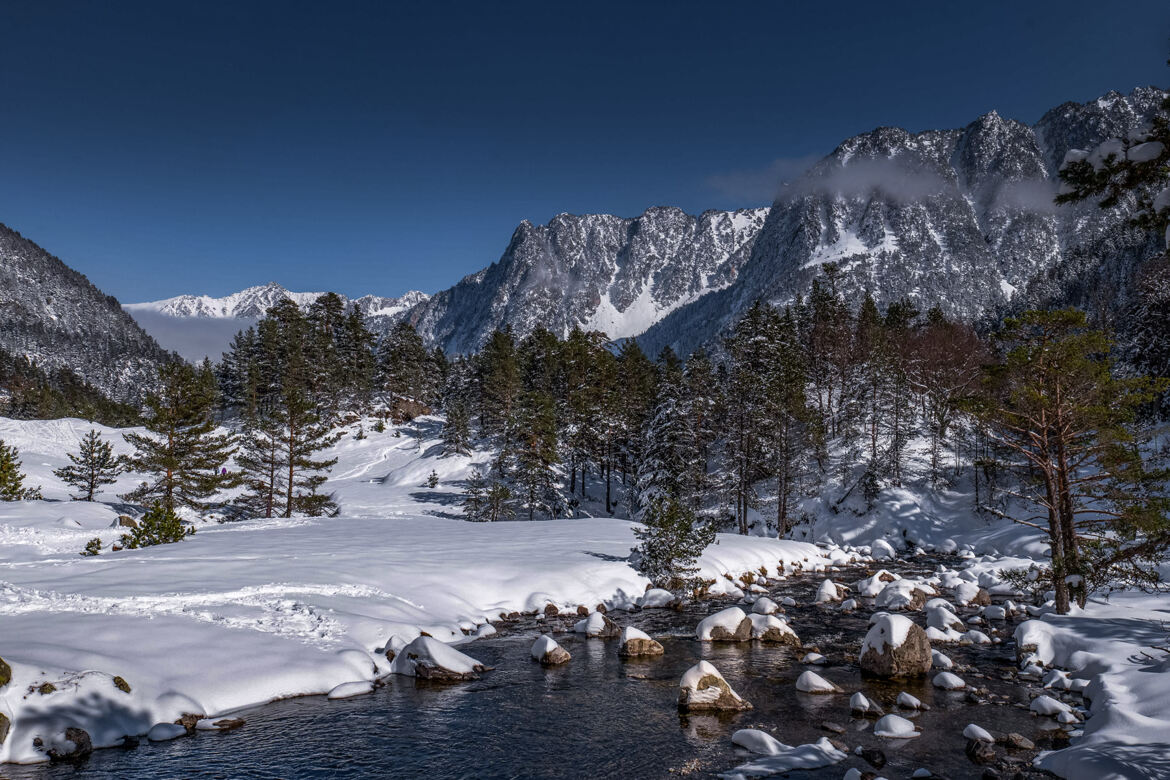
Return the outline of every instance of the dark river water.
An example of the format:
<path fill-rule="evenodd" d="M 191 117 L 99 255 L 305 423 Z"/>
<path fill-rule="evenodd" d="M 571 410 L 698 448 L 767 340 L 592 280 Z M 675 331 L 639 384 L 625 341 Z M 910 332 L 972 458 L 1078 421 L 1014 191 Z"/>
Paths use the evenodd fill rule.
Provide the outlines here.
<path fill-rule="evenodd" d="M 460 648 L 495 669 L 474 682 L 441 686 L 395 676 L 372 694 L 335 702 L 316 696 L 284 701 L 237 714 L 248 722 L 242 729 L 159 743 L 143 740 L 136 749 L 100 750 L 80 765 L 0 766 L 0 778 L 23 780 L 158 778 L 606 778 L 711 777 L 747 761 L 752 756 L 731 743 L 731 734 L 739 728 L 762 728 L 786 744 L 799 745 L 828 736 L 850 747 L 879 748 L 888 762 L 878 774 L 903 779 L 921 766 L 947 778 L 980 778 L 985 768 L 965 757 L 962 731 L 969 722 L 1000 732 L 1017 732 L 1050 749 L 1053 722 L 1028 713 L 1028 688 L 1000 678 L 1015 667 L 1010 623 L 1003 624 L 1004 644 L 987 647 L 939 646 L 955 661 L 964 680 L 1010 700 L 972 703 L 964 693 L 935 690 L 928 680 L 894 683 L 863 679 L 851 657 L 857 653 L 872 606 L 851 615 L 812 606 L 788 608 L 788 619 L 807 647 L 814 645 L 831 660 L 825 668 L 800 665 L 800 652 L 756 643 L 728 644 L 699 643 L 692 638 L 698 620 L 731 602 L 694 604 L 681 612 L 662 610 L 610 614 L 620 625 L 636 625 L 662 641 L 666 656 L 650 661 L 619 660 L 617 641 L 557 635 L 573 659 L 560 668 L 545 669 L 530 660 L 529 649 L 543 624 L 531 619 L 501 626 L 501 635 Z M 676 705 L 679 677 L 701 658 L 712 662 L 755 709 L 730 716 L 680 716 Z M 912 718 L 923 736 L 907 740 L 880 739 L 872 734 L 873 720 L 850 718 L 849 695 L 859 690 L 891 712 L 907 715 L 893 705 L 903 689 L 933 708 Z M 845 695 L 817 696 L 796 692 L 794 679 L 810 667 L 844 688 Z M 823 574 L 771 583 L 776 601 L 787 594 L 808 605 Z M 840 778 L 849 767 L 873 771 L 874 766 L 852 754 L 848 760 L 824 769 L 787 773 L 792 778 Z M 996 750 L 1016 762 L 1005 775 L 1028 770 L 1032 752 Z M 867 573 L 861 568 L 831 574 L 837 582 L 851 583 Z M 828 720 L 845 727 L 845 734 L 832 734 L 820 725 Z M 554 619 L 545 626 L 571 629 L 573 618 Z"/>

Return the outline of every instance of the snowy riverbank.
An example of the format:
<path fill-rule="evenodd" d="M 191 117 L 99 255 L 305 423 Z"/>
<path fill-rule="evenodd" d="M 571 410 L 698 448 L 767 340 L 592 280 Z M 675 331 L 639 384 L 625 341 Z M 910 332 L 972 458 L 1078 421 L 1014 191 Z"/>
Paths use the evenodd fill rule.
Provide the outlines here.
<path fill-rule="evenodd" d="M 81 421 L 0 422 L 0 437 L 20 448 L 29 485 L 43 485 L 47 501 L 0 504 L 0 656 L 12 666 L 13 681 L 0 690 L 0 709 L 13 725 L 0 750 L 0 761 L 45 761 L 32 742 L 38 735 L 46 744 L 68 725 L 86 729 L 99 747 L 189 713 L 214 715 L 284 697 L 327 692 L 344 683 L 376 679 L 390 671 L 381 650 L 394 635 L 408 641 L 424 631 L 445 641 L 461 641 L 493 630 L 487 623 L 508 612 L 603 605 L 632 606 L 648 584 L 625 560 L 634 541 L 630 521 L 605 518 L 478 524 L 456 519 L 458 484 L 473 462 L 468 458 L 439 458 L 434 443 L 388 432 L 339 442 L 333 482 L 345 511 L 341 517 L 202 524 L 184 543 L 83 558 L 77 553 L 95 535 L 109 544 L 119 536 L 115 506 L 65 501 L 65 490 L 51 474 L 90 425 Z M 824 567 L 824 551 L 806 543 L 724 534 L 701 560 L 703 576 L 716 580 L 716 589 L 732 589 L 731 577 L 764 567 L 773 575 L 779 566 Z M 432 469 L 440 475 L 438 488 L 424 487 Z M 134 484 L 130 474 L 105 498 Z M 119 688 L 113 677 L 121 677 L 131 690 Z M 39 693 L 46 682 L 56 690 Z"/>

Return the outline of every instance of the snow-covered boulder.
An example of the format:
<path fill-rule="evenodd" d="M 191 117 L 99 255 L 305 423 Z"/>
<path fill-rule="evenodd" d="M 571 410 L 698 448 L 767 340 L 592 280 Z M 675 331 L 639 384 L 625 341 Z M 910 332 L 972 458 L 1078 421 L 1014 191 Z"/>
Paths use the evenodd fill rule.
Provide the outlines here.
<path fill-rule="evenodd" d="M 698 641 L 721 641 L 738 642 L 749 641 L 751 638 L 753 623 L 739 607 L 730 607 L 707 617 L 700 622 L 696 629 L 696 633 Z"/>
<path fill-rule="evenodd" d="M 940 604 L 926 607 L 927 626 L 944 632 L 950 630 L 961 632 L 966 629 L 964 623 L 948 606 Z"/>
<path fill-rule="evenodd" d="M 644 593 L 641 597 L 637 599 L 637 604 L 641 609 L 660 608 L 668 608 L 673 606 L 678 603 L 678 599 L 674 594 L 667 590 L 659 588 L 651 588 Z"/>
<path fill-rule="evenodd" d="M 828 659 L 822 654 L 815 652 L 808 652 L 801 659 L 801 663 L 812 665 L 824 665 L 828 663 Z"/>
<path fill-rule="evenodd" d="M 534 660 L 545 666 L 553 666 L 565 663 L 571 660 L 571 655 L 549 635 L 541 635 L 534 643 L 531 650 L 531 656 Z"/>
<path fill-rule="evenodd" d="M 879 715 L 884 714 L 882 708 L 877 703 L 870 700 L 861 692 L 855 692 L 850 699 L 850 711 L 853 716 L 860 717 L 867 715 Z"/>
<path fill-rule="evenodd" d="M 833 694 L 842 693 L 843 691 L 840 687 L 812 671 L 804 671 L 798 677 L 795 684 L 798 691 L 813 694 Z"/>
<path fill-rule="evenodd" d="M 994 744 L 995 740 L 993 736 L 985 729 L 975 724 L 970 724 L 963 730 L 963 736 L 970 740 Z"/>
<path fill-rule="evenodd" d="M 621 645 L 619 651 L 619 656 L 628 658 L 635 657 L 656 656 L 664 654 L 664 649 L 661 644 L 639 629 L 632 627 L 626 627 L 621 634 Z"/>
<path fill-rule="evenodd" d="M 759 615 L 770 615 L 775 614 L 780 611 L 779 605 L 770 598 L 765 596 L 758 599 L 752 604 L 752 612 Z"/>
<path fill-rule="evenodd" d="M 876 539 L 871 546 L 871 557 L 878 561 L 885 560 L 893 560 L 897 558 L 897 553 L 893 546 L 882 539 Z"/>
<path fill-rule="evenodd" d="M 584 633 L 587 637 L 604 638 L 613 638 L 620 635 L 621 629 L 616 623 L 600 612 L 592 612 L 589 616 L 577 622 L 574 627 L 575 633 Z"/>
<path fill-rule="evenodd" d="M 797 602 L 791 596 L 786 596 L 781 599 L 781 605 L 785 607 L 793 607 L 797 606 Z"/>
<path fill-rule="evenodd" d="M 964 606 L 968 605 L 985 606 L 990 604 L 990 594 L 976 583 L 969 581 L 963 581 L 956 585 L 953 589 L 954 598 L 957 603 Z"/>
<path fill-rule="evenodd" d="M 1053 717 L 1057 716 L 1062 713 L 1071 712 L 1071 707 L 1067 704 L 1047 695 L 1043 694 L 1033 699 L 1029 709 L 1038 714 Z"/>
<path fill-rule="evenodd" d="M 916 697 L 904 691 L 900 692 L 896 700 L 897 705 L 905 709 L 918 710 L 924 710 L 929 709 L 929 706 L 925 705 Z"/>
<path fill-rule="evenodd" d="M 53 735 L 48 741 L 46 755 L 53 761 L 65 760 L 76 761 L 84 758 L 92 753 L 94 748 L 90 734 L 82 728 L 68 727 L 64 731 Z M 186 728 L 173 724 L 159 724 L 155 728 L 159 726 L 169 726 L 178 728 L 180 732 L 177 736 L 186 735 Z M 154 733 L 153 727 L 150 734 Z"/>
<path fill-rule="evenodd" d="M 858 606 L 856 599 L 850 598 L 843 601 L 840 608 L 842 612 L 850 613 L 856 610 Z"/>
<path fill-rule="evenodd" d="M 487 669 L 486 665 L 430 636 L 420 636 L 404 647 L 391 664 L 391 673 L 431 680 L 444 681 L 454 681 L 478 679 L 479 673 Z"/>
<path fill-rule="evenodd" d="M 960 690 L 965 688 L 966 684 L 963 680 L 953 673 L 944 671 L 935 676 L 932 682 L 934 686 L 946 690 Z"/>
<path fill-rule="evenodd" d="M 801 644 L 800 639 L 785 621 L 773 615 L 760 615 L 755 614 L 748 616 L 751 623 L 751 638 L 759 641 L 784 644 L 800 649 Z"/>
<path fill-rule="evenodd" d="M 951 670 L 954 666 L 954 662 L 946 655 L 940 651 L 936 650 L 931 650 L 931 662 L 933 668 L 943 670 Z"/>
<path fill-rule="evenodd" d="M 886 678 L 918 676 L 926 674 L 931 668 L 931 648 L 924 630 L 908 618 L 900 615 L 886 615 L 875 622 L 869 630 L 861 646 L 859 662 L 864 673 Z"/>
<path fill-rule="evenodd" d="M 820 585 L 814 598 L 814 602 L 818 604 L 831 603 L 840 601 L 844 598 L 844 594 L 848 590 L 843 586 L 838 584 L 829 579 L 825 579 Z"/>
<path fill-rule="evenodd" d="M 921 733 L 917 731 L 913 722 L 899 715 L 890 714 L 882 717 L 874 724 L 874 735 L 880 737 L 902 739 L 919 737 Z"/>
<path fill-rule="evenodd" d="M 887 610 L 902 610 L 915 611 L 921 609 L 925 603 L 934 593 L 933 587 L 923 582 L 905 579 L 901 579 L 887 584 L 876 597 L 875 606 L 880 609 Z"/>
<path fill-rule="evenodd" d="M 743 699 L 732 689 L 713 665 L 705 661 L 701 661 L 684 674 L 680 682 L 680 691 L 678 699 L 678 708 L 685 712 L 720 711 L 739 711 L 751 709 L 752 705 Z"/>
<path fill-rule="evenodd" d="M 889 572 L 883 568 L 872 575 L 859 581 L 855 585 L 858 595 L 868 598 L 876 597 L 888 583 L 901 579 L 899 575 Z"/>

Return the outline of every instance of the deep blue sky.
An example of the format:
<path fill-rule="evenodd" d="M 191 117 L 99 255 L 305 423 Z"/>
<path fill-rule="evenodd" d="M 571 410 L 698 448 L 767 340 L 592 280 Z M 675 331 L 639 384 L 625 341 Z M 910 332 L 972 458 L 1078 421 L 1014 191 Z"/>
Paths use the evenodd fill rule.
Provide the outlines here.
<path fill-rule="evenodd" d="M 478 3 L 236 2 L 0 1 L 0 220 L 41 244 L 123 301 L 148 300 L 186 292 L 220 294 L 274 279 L 293 289 L 396 295 L 413 287 L 433 292 L 496 260 L 520 219 L 544 222 L 558 212 L 637 214 L 652 205 L 673 204 L 691 211 L 763 204 L 780 175 L 853 134 L 889 124 L 918 129 L 959 126 L 989 110 L 1030 122 L 1060 102 L 1169 81 L 1170 4 L 1163 0 L 983 3 Z"/>

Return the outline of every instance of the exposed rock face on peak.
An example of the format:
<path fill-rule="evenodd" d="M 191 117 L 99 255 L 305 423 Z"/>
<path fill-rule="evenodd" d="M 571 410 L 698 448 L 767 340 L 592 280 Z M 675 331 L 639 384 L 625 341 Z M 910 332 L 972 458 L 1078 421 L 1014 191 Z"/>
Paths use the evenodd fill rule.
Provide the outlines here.
<path fill-rule="evenodd" d="M 408 316 L 425 339 L 454 353 L 476 350 L 494 329 L 508 325 L 522 337 L 540 324 L 563 336 L 574 327 L 604 331 L 612 338 L 638 335 L 667 313 L 734 282 L 768 213 L 766 208 L 730 212 L 710 211 L 694 217 L 676 208 L 651 208 L 638 218 L 627 219 L 609 215 L 559 215 L 542 227 L 522 222 L 500 260 L 415 308 Z"/>
<path fill-rule="evenodd" d="M 1166 95 L 1158 89 L 1140 88 L 1125 96 L 1113 93 L 1086 104 L 1067 103 L 1049 112 L 1033 126 L 988 113 L 961 129 L 912 133 L 896 128 L 881 128 L 847 140 L 779 196 L 735 283 L 672 312 L 640 339 L 649 353 L 669 344 L 684 354 L 726 332 L 749 304 L 761 298 L 783 305 L 805 293 L 823 263 L 834 262 L 842 269 L 842 285 L 847 296 L 871 290 L 880 305 L 906 297 L 923 309 L 937 305 L 950 315 L 974 321 L 1026 306 L 1071 303 L 1102 309 L 1115 309 L 1136 264 L 1156 250 L 1156 238 L 1127 226 L 1133 203 L 1103 213 L 1093 203 L 1054 207 L 1060 163 L 1068 149 L 1089 147 L 1109 137 L 1122 136 L 1149 119 Z"/>
<path fill-rule="evenodd" d="M 116 300 L 97 289 L 88 279 L 36 244 L 5 226 L 0 224 L 0 348 L 15 355 L 25 355 L 45 369 L 67 368 L 112 398 L 124 401 L 136 400 L 154 385 L 158 365 L 171 357 L 123 311 Z"/>

